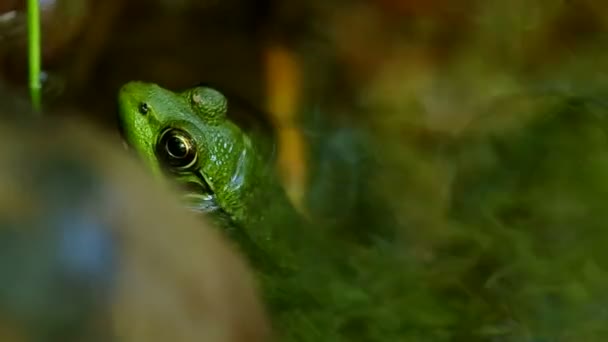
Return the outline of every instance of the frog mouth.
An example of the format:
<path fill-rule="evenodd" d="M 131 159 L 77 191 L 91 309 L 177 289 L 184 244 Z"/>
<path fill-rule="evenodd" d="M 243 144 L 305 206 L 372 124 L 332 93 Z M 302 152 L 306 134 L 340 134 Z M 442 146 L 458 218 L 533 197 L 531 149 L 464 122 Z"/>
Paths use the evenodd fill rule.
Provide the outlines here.
<path fill-rule="evenodd" d="M 182 191 L 183 197 L 189 208 L 198 212 L 207 213 L 214 212 L 220 209 L 220 207 L 216 200 L 216 196 L 207 183 L 201 176 L 197 177 L 198 182 L 193 181 L 179 182 L 179 186 Z"/>
<path fill-rule="evenodd" d="M 175 179 L 181 191 L 183 199 L 185 199 L 188 206 L 196 211 L 207 213 L 216 211 L 221 209 L 219 204 L 217 203 L 217 199 L 215 194 L 203 176 L 197 171 L 194 178 L 186 179 Z"/>

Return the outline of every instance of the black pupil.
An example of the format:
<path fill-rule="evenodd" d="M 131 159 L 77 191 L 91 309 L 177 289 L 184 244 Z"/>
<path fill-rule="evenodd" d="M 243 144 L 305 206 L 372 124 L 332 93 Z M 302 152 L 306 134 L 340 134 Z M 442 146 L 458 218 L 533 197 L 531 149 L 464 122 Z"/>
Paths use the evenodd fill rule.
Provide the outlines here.
<path fill-rule="evenodd" d="M 167 152 L 174 158 L 183 158 L 187 156 L 188 151 L 188 147 L 184 140 L 181 137 L 173 136 L 167 140 L 166 145 Z"/>

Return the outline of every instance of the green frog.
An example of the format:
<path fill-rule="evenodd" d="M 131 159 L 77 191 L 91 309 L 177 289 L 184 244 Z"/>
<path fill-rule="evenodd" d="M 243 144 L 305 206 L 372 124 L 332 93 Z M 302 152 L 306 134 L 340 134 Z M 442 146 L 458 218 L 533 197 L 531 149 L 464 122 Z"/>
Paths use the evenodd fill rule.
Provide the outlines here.
<path fill-rule="evenodd" d="M 185 200 L 189 207 L 216 220 L 247 256 L 257 274 L 263 295 L 281 341 L 393 341 L 402 339 L 407 328 L 406 320 L 411 323 L 417 320 L 407 304 L 413 298 L 418 305 L 425 296 L 426 289 L 416 290 L 417 296 L 384 298 L 389 287 L 400 294 L 404 284 L 417 284 L 415 280 L 403 278 L 412 272 L 385 272 L 386 267 L 407 267 L 393 257 L 395 246 L 387 243 L 354 248 L 344 239 L 336 239 L 325 229 L 302 218 L 289 200 L 275 171 L 274 156 L 274 141 L 265 130 L 253 124 L 239 124 L 229 113 L 230 102 L 223 93 L 207 86 L 198 86 L 177 93 L 152 83 L 130 82 L 122 87 L 119 94 L 120 124 L 128 144 L 161 179 L 174 181 L 183 187 Z M 434 340 L 430 334 L 421 334 L 416 330 L 409 340 Z M 420 326 L 444 321 L 439 314 L 431 320 L 424 316 Z"/>
<path fill-rule="evenodd" d="M 262 152 L 262 146 L 249 136 L 242 133 L 240 129 L 227 118 L 227 99 L 219 92 L 209 87 L 199 87 L 177 94 L 152 84 L 133 82 L 123 87 L 120 93 L 120 119 L 128 144 L 133 147 L 156 174 L 168 172 L 181 184 L 190 189 L 188 202 L 191 206 L 204 212 L 212 212 L 221 211 L 235 221 L 242 222 L 252 215 L 249 209 L 255 196 L 252 192 L 267 178 L 264 174 L 270 170 Z"/>
<path fill-rule="evenodd" d="M 294 248 L 278 230 L 301 225 L 302 221 L 280 184 L 274 165 L 274 142 L 265 125 L 251 120 L 245 122 L 243 129 L 228 116 L 228 100 L 222 93 L 208 86 L 199 86 L 177 93 L 153 84 L 141 82 L 132 82 L 123 86 L 119 95 L 119 114 L 120 126 L 127 143 L 160 179 L 172 180 L 183 189 L 185 204 L 192 209 L 213 218 L 229 235 L 237 241 L 256 267 L 268 271 L 284 273 L 293 268 L 289 256 Z M 272 258 L 273 254 L 282 254 L 282 259 Z"/>
<path fill-rule="evenodd" d="M 257 274 L 267 303 L 274 316 L 292 317 L 293 309 L 290 305 L 302 298 L 315 296 L 304 293 L 308 290 L 299 284 L 299 262 L 294 259 L 304 256 L 297 250 L 305 247 L 294 232 L 304 228 L 304 222 L 295 210 L 281 186 L 274 165 L 274 143 L 262 125 L 249 125 L 246 129 L 236 124 L 228 114 L 228 101 L 224 94 L 208 86 L 199 86 L 180 92 L 174 92 L 154 84 L 139 82 L 132 82 L 123 86 L 119 94 L 119 118 L 122 131 L 127 143 L 161 180 L 170 179 L 183 188 L 184 203 L 190 208 L 214 220 L 238 245 L 247 256 Z"/>

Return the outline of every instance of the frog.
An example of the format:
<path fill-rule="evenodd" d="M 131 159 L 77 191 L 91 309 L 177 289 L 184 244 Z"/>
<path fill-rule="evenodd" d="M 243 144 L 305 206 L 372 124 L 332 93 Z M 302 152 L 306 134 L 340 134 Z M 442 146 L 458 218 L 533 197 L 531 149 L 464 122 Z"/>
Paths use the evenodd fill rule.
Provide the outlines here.
<path fill-rule="evenodd" d="M 214 212 L 222 209 L 234 221 L 243 221 L 248 214 L 246 204 L 251 196 L 251 190 L 262 179 L 261 175 L 264 163 L 250 137 L 241 133 L 237 126 L 226 118 L 227 100 L 220 92 L 208 87 L 199 87 L 177 94 L 154 85 L 134 82 L 124 86 L 120 92 L 120 116 L 127 143 L 133 147 L 155 174 L 159 175 L 163 171 L 170 173 L 179 183 L 193 190 L 188 192 L 190 205 L 203 212 Z"/>
<path fill-rule="evenodd" d="M 209 218 L 236 243 L 247 257 L 258 276 L 269 306 L 284 307 L 288 296 L 294 295 L 294 287 L 285 284 L 293 279 L 298 267 L 294 260 L 298 244 L 289 238 L 286 228 L 296 230 L 303 226 L 303 222 L 282 188 L 274 168 L 273 140 L 256 127 L 245 130 L 228 117 L 228 101 L 222 92 L 208 86 L 202 85 L 176 92 L 152 83 L 134 81 L 126 84 L 119 91 L 118 102 L 120 127 L 128 148 L 132 149 L 154 175 L 161 180 L 169 179 L 180 188 L 184 205 L 193 211 Z"/>
<path fill-rule="evenodd" d="M 185 205 L 193 211 L 210 218 L 232 238 L 237 241 L 254 266 L 267 272 L 284 273 L 290 269 L 290 246 L 283 246 L 284 239 L 275 239 L 282 225 L 270 223 L 270 219 L 291 220 L 290 226 L 301 225 L 302 221 L 281 185 L 273 163 L 275 152 L 273 140 L 263 125 L 248 124 L 246 131 L 229 116 L 227 97 L 221 92 L 207 85 L 201 85 L 177 92 L 166 89 L 156 84 L 139 81 L 126 83 L 120 90 L 118 98 L 119 125 L 126 143 L 159 180 L 169 179 L 179 187 Z M 282 253 L 282 259 L 272 258 L 271 253 Z"/>
<path fill-rule="evenodd" d="M 409 317 L 409 307 L 398 300 L 386 301 L 382 288 L 391 282 L 394 287 L 406 283 L 401 273 L 383 272 L 383 267 L 395 261 L 387 250 L 397 247 L 386 245 L 381 253 L 374 245 L 359 249 L 346 248 L 345 242 L 332 237 L 326 228 L 302 216 L 289 199 L 277 173 L 274 161 L 275 141 L 263 129 L 242 125 L 229 115 L 231 100 L 221 91 L 204 84 L 179 91 L 171 90 L 150 82 L 132 81 L 121 87 L 118 96 L 119 123 L 128 146 L 162 181 L 169 180 L 181 186 L 184 204 L 194 211 L 214 220 L 219 228 L 235 241 L 250 262 L 259 285 L 274 328 L 280 341 L 346 341 L 359 340 L 374 341 L 399 340 L 403 337 L 404 317 Z M 379 308 L 380 301 L 386 304 Z"/>

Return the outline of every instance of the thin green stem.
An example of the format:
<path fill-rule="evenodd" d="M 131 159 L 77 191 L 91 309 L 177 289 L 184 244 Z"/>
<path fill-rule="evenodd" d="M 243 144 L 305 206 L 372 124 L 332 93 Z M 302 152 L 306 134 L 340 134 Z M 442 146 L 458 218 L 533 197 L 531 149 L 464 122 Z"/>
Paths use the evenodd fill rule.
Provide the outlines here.
<path fill-rule="evenodd" d="M 40 19 L 39 0 L 28 0 L 27 4 L 28 24 L 28 40 L 29 74 L 29 86 L 32 103 L 36 111 L 40 111 L 41 105 L 41 83 L 40 79 L 41 65 L 41 56 Z"/>

